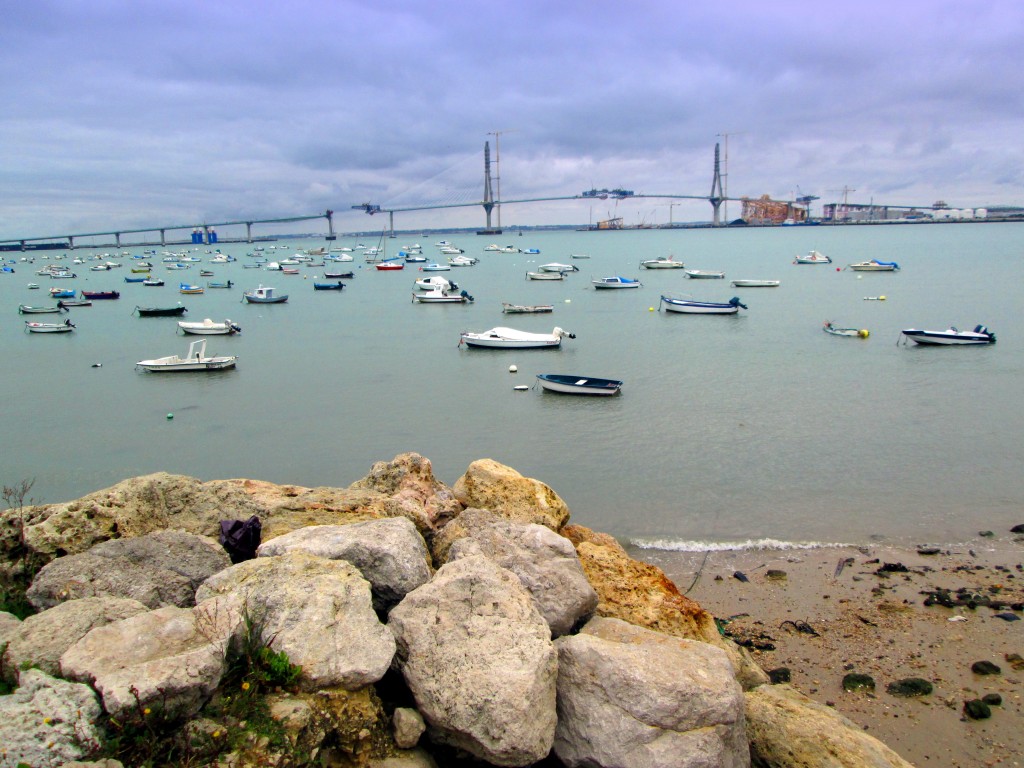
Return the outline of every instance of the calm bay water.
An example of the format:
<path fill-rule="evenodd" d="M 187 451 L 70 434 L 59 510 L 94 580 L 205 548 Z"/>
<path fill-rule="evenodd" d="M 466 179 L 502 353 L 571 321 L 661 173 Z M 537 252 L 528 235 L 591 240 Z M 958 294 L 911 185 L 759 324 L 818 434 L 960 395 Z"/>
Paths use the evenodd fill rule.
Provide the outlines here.
<path fill-rule="evenodd" d="M 311 486 L 345 486 L 364 476 L 372 463 L 409 450 L 428 456 L 439 479 L 452 485 L 474 458 L 492 458 L 551 485 L 569 504 L 574 521 L 647 546 L 670 549 L 763 540 L 861 543 L 877 535 L 898 541 L 954 542 L 1021 522 L 1024 490 L 1021 449 L 1024 321 L 1023 228 L 1010 223 L 918 226 L 647 231 L 405 236 L 387 242 L 391 254 L 402 244 L 420 242 L 431 259 L 442 236 L 482 262 L 446 273 L 477 299 L 473 305 L 431 306 L 410 303 L 417 264 L 398 272 L 376 272 L 355 255 L 356 276 L 342 293 L 312 291 L 313 267 L 296 276 L 243 268 L 250 245 L 220 244 L 240 261 L 214 267 L 216 278 L 198 277 L 210 254 L 188 271 L 168 271 L 151 256 L 166 288 L 123 283 L 128 267 L 100 274 L 76 265 L 79 279 L 55 281 L 34 275 L 47 259 L 0 276 L 4 456 L 3 483 L 36 477 L 32 495 L 38 503 L 72 499 L 132 476 L 162 470 L 208 479 L 246 477 Z M 244 328 L 239 337 L 209 337 L 208 354 L 238 354 L 238 370 L 211 374 L 156 375 L 134 370 L 136 360 L 185 352 L 191 339 L 176 333 L 176 318 L 138 318 L 134 306 L 170 306 L 181 300 L 191 320 L 230 318 Z M 78 331 L 62 335 L 27 335 L 16 305 L 53 303 L 45 293 L 50 286 L 120 290 L 122 299 L 71 310 Z M 482 331 L 499 324 L 539 332 L 557 325 L 578 335 L 559 350 L 497 351 L 459 349 L 460 330 Z M 512 389 L 547 371 L 624 379 L 621 397 L 591 399 Z M 901 328 L 969 328 L 987 324 L 1000 338 L 994 347 L 935 349 L 896 344 Z M 661 292 L 722 302 L 737 294 L 750 308 L 738 317 L 695 317 L 656 312 Z M 726 281 L 692 281 L 676 270 L 641 271 L 639 261 L 671 253 L 693 268 L 726 271 Z M 590 254 L 564 282 L 527 282 L 524 272 L 548 261 L 569 262 L 571 253 Z M 242 305 L 240 292 L 263 282 L 291 295 L 285 305 Z M 870 257 L 900 262 L 899 274 L 857 273 L 835 269 Z M 616 274 L 644 280 L 636 291 L 594 291 L 589 280 Z M 238 288 L 180 297 L 178 281 L 232 280 Z M 502 315 L 501 302 L 556 304 L 553 315 Z M 868 340 L 834 337 L 820 331 L 823 321 L 871 330 Z M 793 256 L 815 248 L 833 257 L 834 265 L 793 265 Z M 282 240 L 270 259 L 325 244 L 323 240 Z M 489 242 L 541 249 L 541 255 L 483 253 Z M 777 289 L 733 289 L 733 278 L 780 279 Z"/>

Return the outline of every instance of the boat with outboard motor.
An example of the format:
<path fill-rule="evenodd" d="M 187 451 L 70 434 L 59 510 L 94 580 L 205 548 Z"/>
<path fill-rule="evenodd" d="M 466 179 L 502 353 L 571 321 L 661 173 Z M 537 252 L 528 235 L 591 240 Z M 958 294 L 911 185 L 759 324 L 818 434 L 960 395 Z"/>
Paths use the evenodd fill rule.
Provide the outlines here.
<path fill-rule="evenodd" d="M 777 280 L 740 279 L 731 281 L 731 285 L 734 287 L 778 287 L 781 281 Z"/>
<path fill-rule="evenodd" d="M 274 287 L 266 287 L 260 284 L 257 288 L 243 293 L 244 300 L 249 303 L 261 303 L 266 304 L 287 302 L 288 294 L 279 294 Z"/>
<path fill-rule="evenodd" d="M 215 371 L 234 367 L 236 362 L 236 356 L 206 356 L 206 338 L 190 342 L 187 356 L 183 358 L 178 355 L 173 355 L 155 359 L 145 360 L 137 362 L 136 366 L 148 371 L 159 372 Z"/>
<path fill-rule="evenodd" d="M 561 327 L 556 327 L 549 333 L 532 333 L 506 327 L 496 327 L 480 333 L 468 332 L 461 332 L 459 345 L 465 344 L 470 347 L 510 349 L 554 348 L 559 347 L 563 338 L 576 339 L 575 334 L 564 331 Z"/>
<path fill-rule="evenodd" d="M 595 279 L 591 281 L 595 289 L 619 289 L 636 288 L 641 287 L 642 284 L 639 279 L 633 279 L 620 276 L 612 276 L 603 278 Z"/>
<path fill-rule="evenodd" d="M 171 307 L 141 307 L 137 305 L 135 308 L 140 317 L 154 317 L 181 316 L 187 312 L 187 308 L 178 302 L 177 306 Z"/>
<path fill-rule="evenodd" d="M 997 338 L 985 325 L 977 325 L 973 331 L 961 331 L 952 326 L 944 331 L 938 331 L 911 329 L 902 330 L 901 333 L 905 338 L 910 339 L 921 345 L 942 346 L 973 345 L 981 345 L 994 344 Z"/>
<path fill-rule="evenodd" d="M 538 374 L 536 378 L 543 389 L 554 392 L 568 394 L 606 396 L 619 394 L 624 381 L 601 378 L 575 375 L 551 374 Z"/>
<path fill-rule="evenodd" d="M 796 264 L 813 264 L 832 263 L 832 259 L 815 250 L 811 250 L 806 256 L 796 256 L 793 263 Z"/>
<path fill-rule="evenodd" d="M 25 322 L 25 330 L 32 333 L 65 333 L 73 331 L 76 326 L 69 320 L 65 320 L 64 323 L 57 324 L 51 323 L 43 323 L 28 321 Z"/>
<path fill-rule="evenodd" d="M 681 269 L 685 267 L 685 262 L 674 260 L 674 256 L 670 255 L 669 256 L 646 260 L 640 262 L 640 266 L 647 269 Z"/>
<path fill-rule="evenodd" d="M 885 262 L 874 259 L 847 265 L 847 268 L 854 271 L 871 271 L 875 272 L 886 271 L 899 271 L 900 267 L 896 262 Z"/>
<path fill-rule="evenodd" d="M 738 297 L 734 297 L 726 303 L 697 301 L 692 299 L 680 299 L 663 295 L 660 297 L 659 312 L 662 304 L 668 312 L 692 314 L 736 315 L 740 308 L 747 309 L 746 305 L 741 302 Z"/>
<path fill-rule="evenodd" d="M 725 273 L 721 271 L 697 270 L 683 270 L 689 279 L 724 279 Z"/>
<path fill-rule="evenodd" d="M 412 299 L 414 303 L 472 303 L 475 299 L 464 290 L 462 290 L 457 294 L 453 294 L 446 291 L 436 289 L 425 293 L 412 293 Z"/>
<path fill-rule="evenodd" d="M 241 327 L 226 318 L 223 322 L 212 321 L 209 317 L 201 321 L 196 322 L 178 321 L 178 327 L 183 333 L 193 335 L 232 335 L 241 332 Z"/>

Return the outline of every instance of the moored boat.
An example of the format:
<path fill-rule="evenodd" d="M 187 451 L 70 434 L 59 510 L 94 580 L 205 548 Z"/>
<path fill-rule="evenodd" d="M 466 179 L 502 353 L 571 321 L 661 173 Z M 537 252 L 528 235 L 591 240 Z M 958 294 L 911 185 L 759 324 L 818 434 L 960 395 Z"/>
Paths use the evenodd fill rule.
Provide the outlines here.
<path fill-rule="evenodd" d="M 699 270 L 683 270 L 689 279 L 724 279 L 725 273 L 721 271 Z"/>
<path fill-rule="evenodd" d="M 233 281 L 228 280 L 226 281 L 207 281 L 206 287 L 210 289 L 231 289 L 234 285 Z"/>
<path fill-rule="evenodd" d="M 545 281 L 550 281 L 565 280 L 565 272 L 538 272 L 528 271 L 526 274 L 527 279 Z"/>
<path fill-rule="evenodd" d="M 164 280 L 157 278 L 149 278 L 144 280 L 142 284 L 145 286 L 154 287 L 164 286 L 165 284 Z"/>
<path fill-rule="evenodd" d="M 943 331 L 908 329 L 900 331 L 903 336 L 921 345 L 942 346 L 975 345 L 984 345 L 996 343 L 996 337 L 985 325 L 977 325 L 973 331 L 961 331 L 952 326 L 948 329 Z"/>
<path fill-rule="evenodd" d="M 90 291 L 82 290 L 81 295 L 83 298 L 91 300 L 114 300 L 119 298 L 121 294 L 117 291 Z"/>
<path fill-rule="evenodd" d="M 619 393 L 624 381 L 601 378 L 574 375 L 552 374 L 538 374 L 537 378 L 543 389 L 554 392 L 569 394 L 607 396 Z"/>
<path fill-rule="evenodd" d="M 58 305 L 42 307 L 42 306 L 19 305 L 19 314 L 41 314 L 60 313 L 64 308 L 59 302 Z"/>
<path fill-rule="evenodd" d="M 556 327 L 549 333 L 533 333 L 505 327 L 496 327 L 480 333 L 464 332 L 460 334 L 460 345 L 465 344 L 471 347 L 510 349 L 522 349 L 559 347 L 563 338 L 575 339 L 575 334 L 564 331 L 561 327 Z"/>
<path fill-rule="evenodd" d="M 777 280 L 738 279 L 730 282 L 733 287 L 778 287 L 781 281 Z"/>
<path fill-rule="evenodd" d="M 73 331 L 76 326 L 69 320 L 65 320 L 64 323 L 57 324 L 51 323 L 43 323 L 28 321 L 25 322 L 26 331 L 33 333 L 65 333 Z"/>
<path fill-rule="evenodd" d="M 553 305 L 521 305 L 502 302 L 503 313 L 512 314 L 553 313 Z"/>
<path fill-rule="evenodd" d="M 416 287 L 425 291 L 439 290 L 443 291 L 458 290 L 458 284 L 443 277 L 439 276 L 432 276 L 415 280 Z"/>
<path fill-rule="evenodd" d="M 826 321 L 823 326 L 823 330 L 828 333 L 839 336 L 866 338 L 870 335 L 868 329 L 845 328 L 837 327 L 830 321 Z"/>
<path fill-rule="evenodd" d="M 412 296 L 413 302 L 420 303 L 470 303 L 474 301 L 473 297 L 463 290 L 456 294 L 449 293 L 441 290 L 435 290 L 425 293 L 414 293 Z"/>
<path fill-rule="evenodd" d="M 54 298 L 66 298 L 73 299 L 76 295 L 76 291 L 73 289 L 65 289 L 51 288 L 49 291 L 49 295 Z"/>
<path fill-rule="evenodd" d="M 815 250 L 811 250 L 806 256 L 796 256 L 793 263 L 796 264 L 811 264 L 832 263 L 832 259 Z"/>
<path fill-rule="evenodd" d="M 243 293 L 244 299 L 250 303 L 283 303 L 287 301 L 289 295 L 277 293 L 276 289 L 272 287 L 266 287 L 260 284 L 257 288 Z"/>
<path fill-rule="evenodd" d="M 179 286 L 179 293 L 187 295 L 196 295 L 203 294 L 205 289 L 199 285 L 180 283 Z"/>
<path fill-rule="evenodd" d="M 537 270 L 541 272 L 562 272 L 566 273 L 579 271 L 579 268 L 575 265 L 559 263 L 549 263 L 538 266 Z"/>
<path fill-rule="evenodd" d="M 340 280 L 335 282 L 322 282 L 314 281 L 313 286 L 315 291 L 341 291 L 346 286 Z"/>
<path fill-rule="evenodd" d="M 637 279 L 632 279 L 619 276 L 614 276 L 591 280 L 596 289 L 614 289 L 637 288 L 643 284 Z"/>
<path fill-rule="evenodd" d="M 640 266 L 647 269 L 680 269 L 685 267 L 684 262 L 675 260 L 673 255 L 646 260 L 640 262 Z"/>
<path fill-rule="evenodd" d="M 144 307 L 136 306 L 135 311 L 142 317 L 154 317 L 181 316 L 187 312 L 187 308 L 180 303 L 176 306 L 172 307 Z"/>
<path fill-rule="evenodd" d="M 232 335 L 241 332 L 241 327 L 226 318 L 223 322 L 212 321 L 209 317 L 201 321 L 179 321 L 177 325 L 180 330 L 185 334 L 194 335 Z"/>
<path fill-rule="evenodd" d="M 206 338 L 190 342 L 187 356 L 183 358 L 178 355 L 173 355 L 155 359 L 145 360 L 137 362 L 136 366 L 148 371 L 163 372 L 212 371 L 235 367 L 236 356 L 206 356 Z"/>
<path fill-rule="evenodd" d="M 441 264 L 433 262 L 420 267 L 420 271 L 431 272 L 446 271 L 450 271 L 451 266 L 447 264 Z"/>
<path fill-rule="evenodd" d="M 896 262 L 885 262 L 874 259 L 865 261 L 851 264 L 848 265 L 848 268 L 854 271 L 899 271 L 900 267 Z"/>
<path fill-rule="evenodd" d="M 688 314 L 707 314 L 730 315 L 737 314 L 740 308 L 747 309 L 746 305 L 741 302 L 738 297 L 734 297 L 726 303 L 697 301 L 692 299 L 680 299 L 662 295 L 660 299 L 659 310 L 663 304 L 667 311 Z"/>

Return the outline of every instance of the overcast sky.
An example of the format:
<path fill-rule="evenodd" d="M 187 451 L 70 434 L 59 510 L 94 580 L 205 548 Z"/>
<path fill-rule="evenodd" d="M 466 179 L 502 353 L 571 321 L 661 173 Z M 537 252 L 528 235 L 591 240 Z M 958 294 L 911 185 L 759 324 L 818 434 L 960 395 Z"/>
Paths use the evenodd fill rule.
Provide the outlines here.
<path fill-rule="evenodd" d="M 396 207 L 472 201 L 482 198 L 484 142 L 500 131 L 502 199 L 573 195 L 593 187 L 621 187 L 652 194 L 709 194 L 715 144 L 729 134 L 729 196 L 816 194 L 825 202 L 841 199 L 846 187 L 850 201 L 926 205 L 942 198 L 955 208 L 1024 203 L 1024 87 L 1024 4 L 1019 0 L 693 3 L 677 0 L 458 2 L 451 0 L 291 0 L 287 3 L 258 0 L 0 0 L 0 239 L 308 214 L 334 209 L 339 231 L 370 230 L 386 222 L 349 209 L 365 201 Z M 710 204 L 639 200 L 506 205 L 502 224 L 582 223 L 617 213 L 629 224 L 710 219 Z M 481 208 L 396 214 L 396 227 L 482 226 Z M 320 224 L 290 226 L 306 232 Z"/>

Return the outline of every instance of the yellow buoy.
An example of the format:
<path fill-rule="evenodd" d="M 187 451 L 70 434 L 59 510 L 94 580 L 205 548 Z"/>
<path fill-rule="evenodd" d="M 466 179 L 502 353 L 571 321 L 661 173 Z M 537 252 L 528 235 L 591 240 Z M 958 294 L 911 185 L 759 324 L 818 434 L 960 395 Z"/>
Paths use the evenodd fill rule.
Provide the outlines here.
<path fill-rule="evenodd" d="M 882 301 L 886 300 L 886 296 L 884 295 L 877 297 L 880 298 L 878 299 Z"/>
<path fill-rule="evenodd" d="M 858 333 L 859 337 L 862 338 L 868 338 L 870 332 L 866 329 L 861 329 Z"/>
<path fill-rule="evenodd" d="M 654 307 L 649 307 L 649 312 L 651 312 L 655 311 Z"/>

